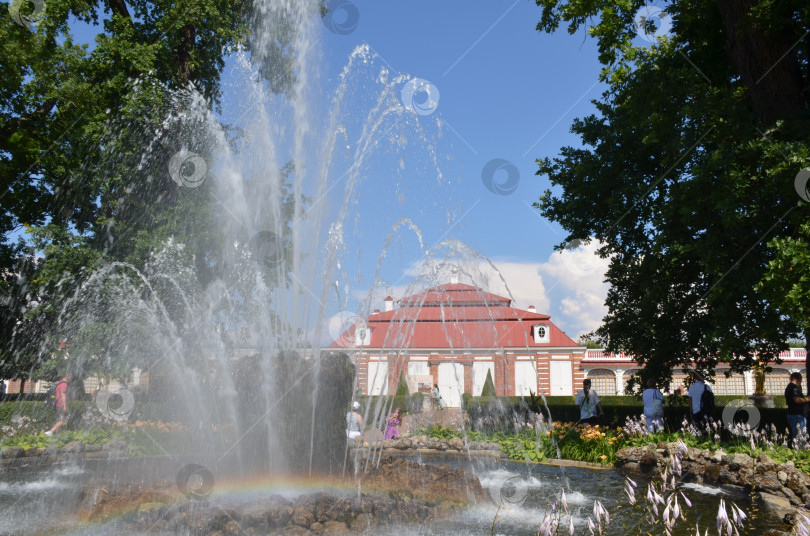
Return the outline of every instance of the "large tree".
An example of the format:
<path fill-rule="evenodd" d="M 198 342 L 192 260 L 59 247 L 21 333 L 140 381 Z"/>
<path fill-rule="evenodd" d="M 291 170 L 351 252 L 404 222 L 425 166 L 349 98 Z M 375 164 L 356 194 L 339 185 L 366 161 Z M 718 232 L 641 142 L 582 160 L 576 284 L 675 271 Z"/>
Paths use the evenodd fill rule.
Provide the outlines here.
<path fill-rule="evenodd" d="M 571 34 L 583 28 L 598 41 L 605 92 L 595 104 L 599 112 L 573 122 L 572 131 L 582 138 L 583 148 L 564 147 L 558 157 L 538 159 L 538 175 L 547 175 L 555 189 L 546 191 L 534 206 L 569 232 L 568 240 L 589 238 L 601 241 L 600 255 L 609 257 L 607 315 L 597 334 L 611 350 L 630 350 L 645 367 L 644 376 L 669 378 L 673 368 L 693 363 L 711 372 L 719 361 L 729 362 L 734 370 L 748 370 L 760 361 L 773 361 L 791 336 L 803 336 L 810 347 L 810 325 L 807 306 L 796 306 L 808 292 L 807 279 L 797 277 L 806 266 L 808 236 L 800 231 L 810 212 L 795 190 L 794 177 L 810 160 L 810 5 L 801 0 L 691 0 L 668 3 L 664 13 L 641 20 L 647 39 L 640 39 L 636 13 L 655 14 L 641 1 L 536 0 L 543 12 L 537 30 L 551 32 L 566 24 Z M 778 277 L 779 272 L 792 269 L 796 278 Z M 671 18 L 671 33 L 660 24 Z"/>
<path fill-rule="evenodd" d="M 269 20 L 254 16 L 252 1 L 194 0 L 179 2 L 141 0 L 14 2 L 12 10 L 0 9 L 0 71 L 0 174 L 3 184 L 0 202 L 0 292 L 0 376 L 25 376 L 53 343 L 51 326 L 64 297 L 69 295 L 99 267 L 123 261 L 143 270 L 158 249 L 182 236 L 186 261 L 196 263 L 196 274 L 203 285 L 228 269 L 210 254 L 221 241 L 216 218 L 228 218 L 218 213 L 208 183 L 194 189 L 180 187 L 166 167 L 173 154 L 189 145 L 207 158 L 212 144 L 202 123 L 206 112 L 217 109 L 221 97 L 220 80 L 227 50 L 238 44 L 251 50 L 271 91 L 289 94 L 294 82 L 292 65 L 294 28 L 280 17 L 270 38 L 257 43 L 255 25 Z M 100 324 L 88 327 L 85 342 L 109 352 L 111 327 Z"/>

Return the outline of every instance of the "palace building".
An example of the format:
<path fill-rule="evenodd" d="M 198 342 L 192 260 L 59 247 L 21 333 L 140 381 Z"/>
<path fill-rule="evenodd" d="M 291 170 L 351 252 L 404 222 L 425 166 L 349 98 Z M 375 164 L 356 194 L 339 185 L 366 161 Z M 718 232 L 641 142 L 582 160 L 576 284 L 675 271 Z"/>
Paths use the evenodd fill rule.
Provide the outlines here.
<path fill-rule="evenodd" d="M 462 392 L 479 397 L 488 373 L 492 375 L 497 396 L 525 396 L 531 394 L 572 395 L 580 388 L 584 378 L 590 378 L 597 393 L 604 396 L 623 394 L 626 381 L 639 368 L 630 355 L 614 355 L 580 346 L 553 323 L 549 315 L 538 313 L 531 305 L 527 311 L 513 307 L 510 299 L 490 293 L 471 285 L 452 282 L 397 300 L 387 296 L 384 311 L 375 310 L 366 321 L 354 324 L 328 347 L 332 350 L 339 349 L 352 357 L 357 367 L 358 390 L 365 395 L 393 395 L 401 374 L 405 375 L 411 392 L 428 392 L 437 384 L 448 407 L 460 407 Z M 804 375 L 805 349 L 794 348 L 782 353 L 782 365 L 776 365 L 765 381 L 768 394 L 783 394 L 790 372 L 799 371 Z M 754 394 L 753 373 L 737 374 L 726 379 L 722 364 L 717 370 L 714 388 L 716 394 Z M 673 389 L 683 384 L 685 378 L 675 373 Z"/>

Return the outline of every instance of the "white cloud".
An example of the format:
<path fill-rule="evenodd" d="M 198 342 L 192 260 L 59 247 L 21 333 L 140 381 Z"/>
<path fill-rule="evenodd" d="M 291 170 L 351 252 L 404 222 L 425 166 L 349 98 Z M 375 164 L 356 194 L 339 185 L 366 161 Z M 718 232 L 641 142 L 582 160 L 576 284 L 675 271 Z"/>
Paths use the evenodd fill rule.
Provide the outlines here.
<path fill-rule="evenodd" d="M 549 282 L 554 281 L 549 287 L 549 293 L 559 300 L 559 310 L 562 315 L 559 324 L 572 327 L 575 332 L 574 338 L 598 328 L 607 310 L 604 304 L 609 285 L 603 281 L 610 261 L 597 256 L 595 252 L 601 245 L 595 241 L 575 249 L 555 252 L 550 255 L 548 262 L 541 264 L 540 273 L 546 276 Z"/>
<path fill-rule="evenodd" d="M 545 283 L 539 270 L 542 265 L 538 263 L 504 262 L 496 262 L 496 267 L 500 274 L 497 273 L 493 267 L 488 266 L 490 284 L 486 290 L 496 294 L 507 296 L 510 291 L 514 300 L 513 305 L 518 308 L 526 310 L 531 304 L 535 306 L 538 312 L 546 313 L 550 310 L 551 302 L 547 294 Z"/>

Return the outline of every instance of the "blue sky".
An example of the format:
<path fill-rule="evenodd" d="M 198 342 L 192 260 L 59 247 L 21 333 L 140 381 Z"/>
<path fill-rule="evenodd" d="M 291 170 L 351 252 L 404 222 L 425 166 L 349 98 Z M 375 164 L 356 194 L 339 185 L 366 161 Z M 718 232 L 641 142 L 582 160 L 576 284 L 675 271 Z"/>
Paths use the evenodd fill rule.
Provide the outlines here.
<path fill-rule="evenodd" d="M 572 336 L 595 328 L 604 311 L 601 305 L 606 288 L 601 279 L 605 262 L 585 258 L 592 254 L 593 246 L 562 254 L 553 252 L 553 246 L 566 238 L 560 227 L 543 219 L 531 205 L 549 185 L 548 178 L 535 176 L 537 157 L 556 156 L 563 145 L 579 145 L 579 140 L 568 132 L 572 120 L 595 111 L 590 101 L 602 93 L 595 41 L 580 33 L 571 36 L 564 30 L 550 36 L 534 30 L 541 10 L 528 0 L 479 2 L 440 1 L 401 2 L 352 0 L 358 18 L 355 29 L 347 33 L 354 21 L 346 20 L 349 6 L 334 12 L 347 27 L 342 33 L 320 31 L 324 68 L 322 84 L 327 93 L 355 46 L 367 42 L 378 63 L 394 73 L 407 74 L 430 82 L 439 92 L 438 104 L 433 114 L 420 117 L 422 121 L 439 120 L 444 124 L 441 151 L 447 151 L 446 203 L 453 215 L 448 219 L 425 198 L 407 199 L 400 214 L 410 217 L 422 232 L 427 247 L 452 237 L 492 260 L 504 276 L 518 306 L 535 305 Z M 426 271 L 428 263 L 405 232 L 399 245 L 388 252 L 379 276 L 389 285 L 373 295 L 371 309 L 381 306 L 380 300 L 390 289 L 398 299 L 407 285 Z M 384 247 L 379 235 L 367 227 L 362 239 L 364 259 L 352 263 L 347 273 L 354 296 L 347 308 L 363 311 L 376 266 L 375 254 Z M 485 187 L 481 172 L 492 159 L 501 159 L 513 165 L 519 176 L 514 192 L 494 193 Z M 475 283 L 502 294 L 507 292 L 492 269 L 472 269 Z M 361 193 L 376 190 L 380 182 L 360 184 Z M 385 205 L 383 192 L 368 196 Z M 507 180 L 505 170 L 495 180 Z"/>

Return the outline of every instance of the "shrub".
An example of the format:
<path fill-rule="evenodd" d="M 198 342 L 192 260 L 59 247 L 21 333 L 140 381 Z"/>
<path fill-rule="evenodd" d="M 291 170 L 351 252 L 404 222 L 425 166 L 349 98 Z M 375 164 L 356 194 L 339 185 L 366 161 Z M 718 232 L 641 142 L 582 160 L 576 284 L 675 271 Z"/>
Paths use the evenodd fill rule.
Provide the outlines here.
<path fill-rule="evenodd" d="M 493 380 L 491 374 L 491 370 L 488 370 L 486 379 L 482 390 L 481 397 L 495 397 L 496 393 Z"/>
<path fill-rule="evenodd" d="M 396 396 L 409 396 L 410 392 L 404 373 L 400 375 L 398 384 L 396 392 Z"/>
<path fill-rule="evenodd" d="M 461 403 L 463 408 L 461 409 L 466 410 L 470 408 L 473 397 L 470 393 L 463 393 L 461 397 L 462 399 Z"/>

